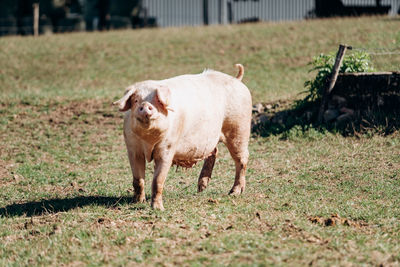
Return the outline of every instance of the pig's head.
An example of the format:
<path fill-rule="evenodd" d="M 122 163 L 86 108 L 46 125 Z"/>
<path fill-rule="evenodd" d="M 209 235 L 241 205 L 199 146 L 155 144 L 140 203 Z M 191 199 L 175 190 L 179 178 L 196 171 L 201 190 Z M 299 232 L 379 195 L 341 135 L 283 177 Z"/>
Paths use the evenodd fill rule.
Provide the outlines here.
<path fill-rule="evenodd" d="M 135 84 L 127 88 L 123 97 L 119 100 L 113 103 L 114 105 L 118 105 L 120 111 L 124 112 L 130 109 L 132 118 L 132 127 L 134 131 L 153 131 L 151 130 L 163 131 L 168 125 L 168 112 L 172 110 L 169 106 L 170 100 L 170 90 L 166 86 L 149 83 L 141 83 Z"/>

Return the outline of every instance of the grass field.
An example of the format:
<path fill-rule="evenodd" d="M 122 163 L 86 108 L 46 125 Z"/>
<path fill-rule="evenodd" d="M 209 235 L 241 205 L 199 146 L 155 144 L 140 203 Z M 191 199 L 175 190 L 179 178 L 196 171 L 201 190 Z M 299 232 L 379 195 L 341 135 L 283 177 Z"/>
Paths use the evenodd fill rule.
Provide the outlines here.
<path fill-rule="evenodd" d="M 340 42 L 370 50 L 380 48 L 390 50 L 400 46 L 399 18 L 372 17 L 365 18 L 314 20 L 290 23 L 158 29 L 44 36 L 36 39 L 29 37 L 7 37 L 0 40 L 0 266 L 43 265 L 79 266 L 84 265 L 174 266 L 179 265 L 197 266 L 340 265 L 400 265 L 400 131 L 387 136 L 367 133 L 350 137 L 309 127 L 305 132 L 299 127 L 265 138 L 253 136 L 251 140 L 246 192 L 237 198 L 226 195 L 233 182 L 234 164 L 225 147 L 221 145 L 211 184 L 204 192 L 197 194 L 197 179 L 202 164 L 190 169 L 170 169 L 164 193 L 165 212 L 154 211 L 146 204 L 132 204 L 131 175 L 122 136 L 122 116 L 110 103 L 120 97 L 127 85 L 139 80 L 164 78 L 184 73 L 197 73 L 208 67 L 236 75 L 233 64 L 239 62 L 245 66 L 244 82 L 250 87 L 254 103 L 300 99 L 304 81 L 312 77 L 307 64 L 314 55 L 335 51 Z M 400 55 L 372 56 L 376 70 L 400 70 Z M 149 200 L 153 164 L 148 164 L 146 175 L 146 195 Z"/>

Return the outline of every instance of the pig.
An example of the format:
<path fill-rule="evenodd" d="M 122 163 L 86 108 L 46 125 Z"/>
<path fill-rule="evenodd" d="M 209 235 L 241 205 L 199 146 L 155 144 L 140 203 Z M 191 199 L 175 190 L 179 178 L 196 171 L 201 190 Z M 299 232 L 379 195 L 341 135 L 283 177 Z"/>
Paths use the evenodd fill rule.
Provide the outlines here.
<path fill-rule="evenodd" d="M 145 164 L 154 160 L 154 174 L 152 184 L 151 206 L 155 209 L 164 210 L 162 195 L 164 183 L 171 165 L 176 165 L 188 168 L 203 160 L 205 161 L 198 179 L 198 192 L 203 191 L 209 183 L 218 151 L 217 146 L 219 142 L 223 142 L 227 147 L 235 163 L 236 171 L 233 187 L 228 194 L 240 194 L 244 191 L 246 183 L 245 174 L 249 156 L 248 147 L 250 133 L 252 106 L 251 95 L 248 88 L 241 81 L 245 71 L 241 64 L 236 64 L 239 73 L 235 77 L 216 71 L 207 69 L 199 74 L 187 74 L 163 80 L 149 80 L 133 84 L 126 89 L 124 96 L 113 104 L 118 106 L 120 112 L 125 112 L 123 132 L 133 178 L 134 202 L 145 202 L 144 184 L 145 180 Z"/>

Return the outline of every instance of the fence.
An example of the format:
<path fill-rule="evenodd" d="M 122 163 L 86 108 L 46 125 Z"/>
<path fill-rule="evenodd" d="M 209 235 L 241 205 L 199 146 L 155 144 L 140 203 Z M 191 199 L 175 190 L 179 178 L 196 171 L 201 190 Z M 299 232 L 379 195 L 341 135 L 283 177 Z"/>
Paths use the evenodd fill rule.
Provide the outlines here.
<path fill-rule="evenodd" d="M 192 25 L 251 22 L 258 21 L 281 21 L 298 20 L 320 16 L 341 15 L 376 14 L 396 14 L 400 5 L 400 0 L 384 0 L 380 1 L 372 0 L 347 0 L 339 1 L 317 0 L 222 0 L 146 0 L 143 3 L 143 7 L 146 12 L 146 16 L 152 19 L 155 24 L 162 27 Z"/>
<path fill-rule="evenodd" d="M 88 12 L 95 15 L 89 17 L 85 14 L 66 14 L 59 18 L 45 18 L 41 13 L 40 28 L 40 33 L 51 32 L 80 31 L 94 29 L 125 28 L 155 26 L 161 27 L 180 26 L 193 26 L 200 25 L 265 21 L 286 21 L 317 17 L 348 15 L 375 14 L 389 14 L 393 15 L 399 13 L 400 0 L 270 0 L 144 0 L 135 2 L 137 6 L 130 5 L 131 10 L 125 10 L 123 15 L 108 8 L 108 12 L 98 11 Z M 8 15 L 3 10 L 0 14 L 0 35 L 13 34 L 33 34 L 33 18 L 28 16 L 19 17 Z M 90 6 L 88 0 L 81 1 L 82 5 L 94 7 L 93 2 Z M 119 1 L 111 1 L 115 7 L 117 2 L 127 4 L 121 0 Z M 102 18 L 97 14 L 105 14 L 108 18 Z M 130 17 L 125 14 L 136 14 Z M 85 11 L 85 6 L 80 9 Z"/>
<path fill-rule="evenodd" d="M 157 25 L 163 27 L 189 25 L 218 24 L 223 23 L 235 23 L 259 21 L 301 20 L 314 10 L 314 0 L 264 0 L 232 1 L 210 0 L 206 1 L 190 0 L 145 0 L 143 3 L 144 9 L 147 10 L 147 16 L 155 19 Z"/>

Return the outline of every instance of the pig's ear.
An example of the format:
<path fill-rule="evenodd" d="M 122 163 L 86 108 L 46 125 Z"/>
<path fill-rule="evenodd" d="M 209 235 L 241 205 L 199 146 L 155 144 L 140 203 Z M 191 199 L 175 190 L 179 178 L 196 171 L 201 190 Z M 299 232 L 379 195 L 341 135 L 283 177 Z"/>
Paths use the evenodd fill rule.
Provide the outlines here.
<path fill-rule="evenodd" d="M 119 111 L 124 112 L 131 108 L 131 103 L 130 99 L 137 89 L 131 87 L 127 89 L 126 88 L 125 94 L 122 98 L 115 102 L 113 102 L 113 105 L 118 105 L 119 109 Z"/>
<path fill-rule="evenodd" d="M 169 88 L 164 86 L 161 86 L 156 89 L 155 100 L 155 101 L 166 113 L 168 109 L 169 111 L 170 96 L 171 94 Z"/>

